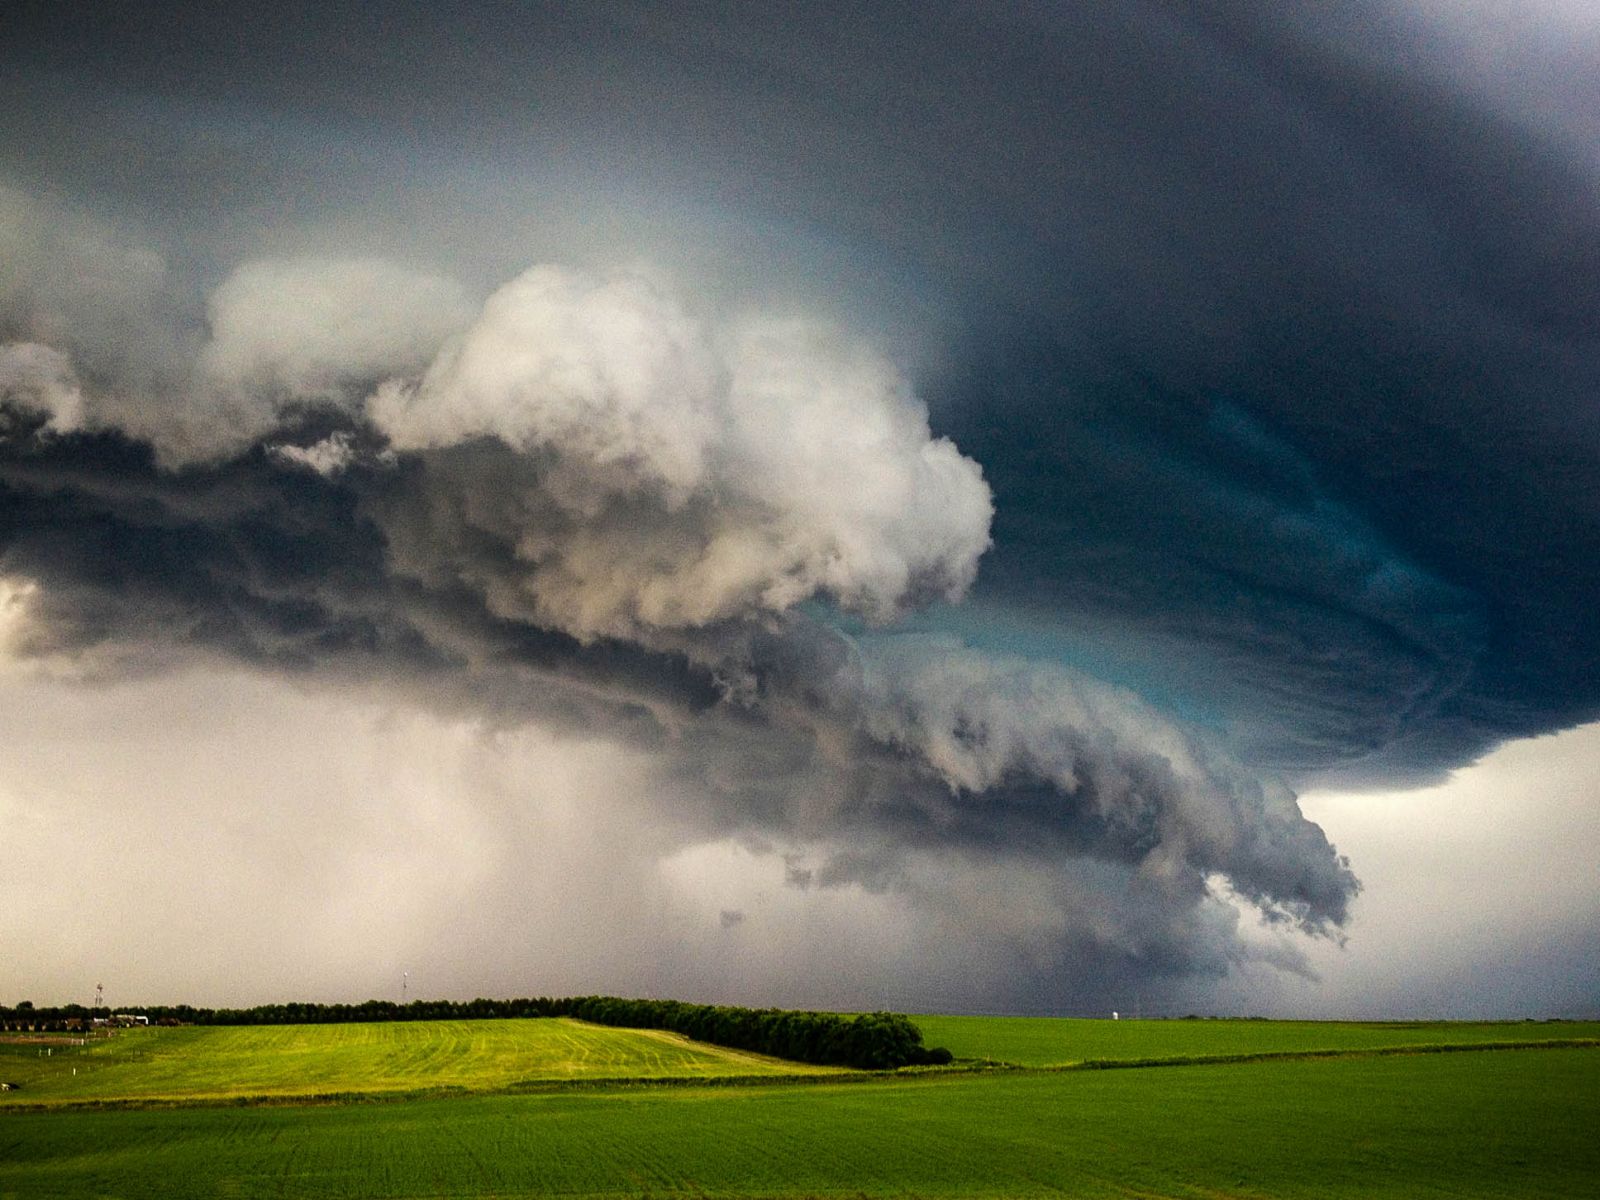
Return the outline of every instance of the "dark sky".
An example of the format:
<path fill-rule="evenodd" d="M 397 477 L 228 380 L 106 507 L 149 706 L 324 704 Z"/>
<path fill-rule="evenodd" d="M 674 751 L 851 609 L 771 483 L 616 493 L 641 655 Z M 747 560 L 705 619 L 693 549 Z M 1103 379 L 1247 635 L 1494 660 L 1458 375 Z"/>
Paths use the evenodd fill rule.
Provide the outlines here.
<path fill-rule="evenodd" d="M 1295 792 L 1382 794 L 1442 782 L 1504 743 L 1584 725 L 1600 712 L 1600 202 L 1600 27 L 1581 5 L 1121 3 L 1088 5 L 457 5 L 179 6 L 12 7 L 0 29 L 0 566 L 15 671 L 69 676 L 97 704 L 150 677 L 251 679 L 349 705 L 386 704 L 501 736 L 613 745 L 654 782 L 630 804 L 597 772 L 582 787 L 599 828 L 633 827 L 630 849 L 572 866 L 572 896 L 610 869 L 733 879 L 782 864 L 768 953 L 739 987 L 785 993 L 822 942 L 902 936 L 911 956 L 884 973 L 909 997 L 1041 1008 L 1097 1005 L 1137 986 L 1188 998 L 1256 967 L 1310 975 L 1308 949 L 1345 938 L 1362 873 L 1301 810 Z M 728 988 L 715 937 L 661 953 L 681 988 Z M 536 868 L 540 851 L 500 832 L 480 856 Z M 939 992 L 939 969 L 965 957 L 991 973 Z M 489 920 L 516 892 L 499 882 L 464 907 Z M 764 937 L 754 919 L 718 921 L 717 937 Z M 329 888 L 341 868 L 314 855 L 304 877 Z M 1559 1004 L 1593 1004 L 1592 981 L 1572 981 Z M 440 975 L 467 990 L 470 955 Z M 330 965 L 317 987 L 362 987 Z"/>

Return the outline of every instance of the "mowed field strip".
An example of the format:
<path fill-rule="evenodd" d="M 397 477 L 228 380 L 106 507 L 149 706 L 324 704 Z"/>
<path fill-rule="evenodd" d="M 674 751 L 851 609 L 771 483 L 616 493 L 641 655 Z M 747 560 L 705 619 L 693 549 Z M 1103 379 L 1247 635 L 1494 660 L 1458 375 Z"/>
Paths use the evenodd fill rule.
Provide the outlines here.
<path fill-rule="evenodd" d="M 0 1044 L 0 1079 L 21 1084 L 17 1091 L 0 1093 L 0 1107 L 46 1104 L 373 1095 L 448 1090 L 495 1091 L 533 1082 L 617 1079 L 692 1079 L 837 1073 L 834 1069 L 789 1062 L 696 1042 L 671 1033 L 601 1027 L 563 1018 L 533 1019 L 131 1029 L 81 1047 L 55 1042 L 46 1057 L 41 1044 Z"/>
<path fill-rule="evenodd" d="M 92 1196 L 139 1200 L 292 1197 L 320 1200 L 441 1197 L 944 1197 L 1297 1198 L 1414 1197 L 1523 1200 L 1594 1196 L 1600 1169 L 1600 1050 L 1532 1049 L 1519 1051 L 1280 1060 L 1147 1070 L 971 1073 L 938 1071 L 851 1084 L 596 1090 L 379 1103 L 0 1112 L 0 1197 L 54 1200 Z"/>

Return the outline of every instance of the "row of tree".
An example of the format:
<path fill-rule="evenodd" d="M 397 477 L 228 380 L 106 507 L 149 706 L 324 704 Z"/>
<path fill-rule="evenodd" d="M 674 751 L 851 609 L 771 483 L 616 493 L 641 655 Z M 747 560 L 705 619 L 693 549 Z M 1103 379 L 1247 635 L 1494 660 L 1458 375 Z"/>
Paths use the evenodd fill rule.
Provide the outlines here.
<path fill-rule="evenodd" d="M 921 1032 L 905 1015 L 886 1012 L 843 1014 L 694 1004 L 671 1000 L 587 996 L 572 998 L 475 999 L 471 1001 L 419 1000 L 404 1004 L 372 999 L 360 1004 L 285 1003 L 240 1009 L 195 1007 L 187 1005 L 141 1007 L 136 1010 L 153 1024 L 258 1025 L 550 1017 L 567 1016 L 609 1026 L 668 1030 L 699 1041 L 804 1062 L 875 1070 L 950 1062 L 949 1051 L 924 1047 Z M 25 1001 L 14 1008 L 0 1007 L 0 1028 L 62 1029 L 112 1012 L 75 1005 L 40 1009 Z"/>
<path fill-rule="evenodd" d="M 73 1032 L 90 1027 L 95 1020 L 111 1020 L 115 1014 L 112 1008 L 105 1006 L 95 1007 L 76 1004 L 40 1007 L 25 999 L 13 1007 L 0 1006 L 0 1031 Z"/>
<path fill-rule="evenodd" d="M 802 1062 L 877 1070 L 913 1065 L 936 1065 L 951 1062 L 949 1050 L 924 1047 L 921 1032 L 905 1015 L 887 1012 L 843 1014 L 691 1004 L 677 1001 L 592 996 L 555 1001 L 563 1015 L 612 1026 L 669 1030 L 700 1041 Z"/>

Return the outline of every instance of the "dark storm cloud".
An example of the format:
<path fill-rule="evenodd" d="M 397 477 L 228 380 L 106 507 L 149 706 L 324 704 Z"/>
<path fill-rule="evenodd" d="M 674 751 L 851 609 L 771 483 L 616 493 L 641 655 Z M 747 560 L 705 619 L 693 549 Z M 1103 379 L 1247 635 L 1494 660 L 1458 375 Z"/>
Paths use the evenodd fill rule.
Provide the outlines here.
<path fill-rule="evenodd" d="M 1301 773 L 1335 766 L 1376 775 L 1446 769 L 1505 737 L 1561 727 L 1593 716 L 1599 651 L 1580 620 L 1596 587 L 1596 336 L 1600 331 L 1600 233 L 1594 168 L 1542 113 L 1594 119 L 1577 85 L 1596 40 L 1564 24 L 1566 78 L 1536 79 L 1509 57 L 1494 84 L 1468 93 L 1451 68 L 1455 47 L 1402 4 L 1315 5 L 1286 16 L 1271 6 L 1122 4 L 1058 8 L 834 7 L 803 21 L 757 6 L 596 4 L 580 10 L 387 6 L 382 14 L 324 5 L 263 23 L 241 8 L 186 22 L 134 5 L 92 23 L 41 14 L 9 53 L 39 81 L 84 81 L 219 119 L 231 111 L 289 119 L 310 130 L 373 130 L 405 154 L 431 144 L 549 175 L 604 164 L 615 179 L 697 203 L 736 195 L 738 216 L 816 228 L 900 271 L 952 306 L 961 335 L 928 385 L 937 425 L 982 462 L 1001 499 L 995 547 L 981 593 L 1150 643 L 1133 666 L 1199 704 L 1195 681 L 1161 666 L 1174 643 L 1231 680 L 1204 701 L 1259 762 Z M 377 149 L 362 163 L 313 153 L 259 181 L 268 196 L 292 177 L 341 197 L 354 179 L 391 169 Z M 44 160 L 48 119 L 34 107 L 10 154 Z M 183 187 L 216 208 L 220 183 L 191 150 Z M 118 170 L 134 180 L 171 164 L 132 162 Z M 1526 24 L 1564 19 L 1531 7 Z"/>
<path fill-rule="evenodd" d="M 965 375 L 947 381 L 946 427 L 986 465 L 997 492 L 996 552 L 985 567 L 990 594 L 1151 642 L 1136 664 L 1231 728 L 1256 761 L 1302 773 L 1330 767 L 1375 779 L 1451 768 L 1503 739 L 1567 726 L 1595 716 L 1600 649 L 1584 616 L 1598 590 L 1600 448 L 1593 397 L 1600 378 L 1600 188 L 1593 169 L 1547 131 L 1525 128 L 1485 97 L 1454 94 L 1422 72 L 1403 70 L 1404 35 L 1373 20 L 1361 46 L 1238 17 L 1196 19 L 1172 65 L 1192 84 L 1219 73 L 1217 94 L 1176 110 L 1133 101 L 1160 148 L 1153 156 L 1121 154 L 1092 190 L 1110 208 L 1097 245 L 1066 226 L 1063 260 L 1075 262 L 1075 313 L 1025 313 L 1024 332 L 980 326 Z M 1135 169 L 1179 182 L 1182 195 L 1142 189 Z"/>
<path fill-rule="evenodd" d="M 21 13 L 3 51 L 18 119 L 0 137 L 0 235 L 26 251 L 0 280 L 12 422 L 51 423 L 41 438 L 15 427 L 0 454 L 0 570 L 38 583 L 27 646 L 37 653 L 195 645 L 280 669 L 393 679 L 438 701 L 526 720 L 593 726 L 670 748 L 668 775 L 701 798 L 707 827 L 771 840 L 796 886 L 898 888 L 937 909 L 940 862 L 1054 871 L 1037 885 L 1070 920 L 1055 942 L 1114 979 L 1225 969 L 1247 952 L 1214 880 L 1293 927 L 1335 933 L 1356 883 L 1274 775 L 1409 779 L 1461 765 L 1502 739 L 1571 725 L 1600 713 L 1600 643 L 1586 614 L 1600 588 L 1600 186 L 1570 134 L 1585 118 L 1576 80 L 1540 85 L 1577 112 L 1550 126 L 1514 70 L 1472 92 L 1450 70 L 1448 41 L 1404 7 L 1128 3 L 1079 6 L 823 6 L 805 16 L 751 5 L 290 7 L 270 22 L 239 6 L 196 19 L 132 5 L 91 21 Z M 885 327 L 927 315 L 916 382 L 931 431 L 897 370 L 846 340 L 778 322 L 695 333 L 702 316 L 649 282 L 526 267 L 530 252 L 582 227 L 588 201 L 621 206 L 652 247 L 689 228 L 760 250 L 720 261 L 708 290 L 765 297 L 784 288 L 776 263 L 826 249 Z M 501 377 L 497 348 L 538 339 L 563 329 L 574 361 L 622 385 L 617 402 L 530 410 L 525 379 L 568 381 L 548 356 Z M 879 621 L 963 592 L 992 531 L 972 595 L 985 621 L 926 614 L 933 637 L 846 637 L 798 603 L 816 598 Z M 427 270 L 327 259 L 344 242 Z M 619 322 L 644 321 L 627 355 L 606 339 Z M 510 278 L 467 334 L 471 297 Z"/>
<path fill-rule="evenodd" d="M 709 674 L 676 657 L 609 642 L 582 645 L 566 634 L 494 618 L 469 591 L 423 588 L 391 575 L 382 534 L 363 511 L 363 492 L 379 492 L 393 481 L 353 472 L 338 484 L 258 450 L 221 468 L 197 468 L 178 474 L 157 468 L 147 447 L 115 435 L 31 438 L 14 431 L 0 442 L 0 572 L 38 585 L 35 610 L 15 649 L 28 656 L 76 658 L 89 673 L 170 666 L 186 651 L 219 653 L 280 672 L 397 681 L 447 708 L 462 708 L 512 721 L 534 719 L 571 728 L 599 722 L 654 737 L 652 711 L 689 714 L 714 704 L 719 694 Z"/>

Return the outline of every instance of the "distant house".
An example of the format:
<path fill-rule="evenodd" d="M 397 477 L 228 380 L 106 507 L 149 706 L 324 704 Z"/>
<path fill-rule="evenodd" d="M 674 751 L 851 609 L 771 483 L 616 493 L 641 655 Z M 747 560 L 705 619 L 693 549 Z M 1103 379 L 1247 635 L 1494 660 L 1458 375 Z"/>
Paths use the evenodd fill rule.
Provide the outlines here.
<path fill-rule="evenodd" d="M 112 1023 L 120 1027 L 149 1026 L 149 1016 L 127 1013 L 117 1013 L 111 1018 Z"/>

